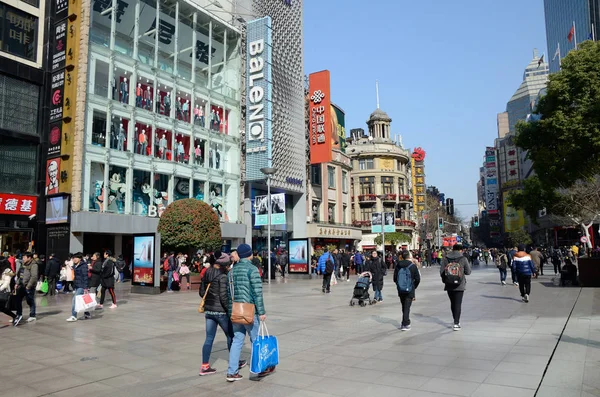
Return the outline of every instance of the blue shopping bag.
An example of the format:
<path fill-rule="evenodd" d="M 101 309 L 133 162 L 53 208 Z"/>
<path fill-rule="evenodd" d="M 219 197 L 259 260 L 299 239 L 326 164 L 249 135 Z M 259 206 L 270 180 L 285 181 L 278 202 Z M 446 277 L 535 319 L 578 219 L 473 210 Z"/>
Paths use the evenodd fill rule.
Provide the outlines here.
<path fill-rule="evenodd" d="M 259 334 L 252 346 L 251 363 L 250 372 L 257 374 L 263 372 L 269 368 L 277 366 L 279 363 L 279 354 L 277 337 L 269 335 L 265 322 L 260 322 Z"/>

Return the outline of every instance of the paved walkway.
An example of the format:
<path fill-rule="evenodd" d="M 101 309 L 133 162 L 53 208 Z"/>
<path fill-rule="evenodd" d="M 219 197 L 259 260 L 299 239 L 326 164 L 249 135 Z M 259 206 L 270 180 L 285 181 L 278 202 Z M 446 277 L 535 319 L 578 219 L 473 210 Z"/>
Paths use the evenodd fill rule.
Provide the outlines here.
<path fill-rule="evenodd" d="M 96 311 L 92 320 L 67 323 L 71 297 L 38 298 L 38 322 L 14 327 L 0 325 L 0 348 L 3 364 L 0 374 L 1 394 L 19 396 L 196 396 L 200 395 L 313 397 L 370 395 L 377 396 L 435 397 L 454 396 L 492 397 L 498 396 L 525 397 L 536 396 L 600 396 L 600 290 L 553 287 L 548 275 L 534 283 L 530 304 L 521 303 L 516 287 L 499 285 L 497 271 L 491 267 L 475 270 L 469 280 L 463 306 L 462 332 L 453 332 L 449 327 L 451 320 L 448 300 L 435 268 L 422 270 L 423 280 L 413 307 L 411 332 L 399 332 L 400 306 L 390 277 L 386 277 L 383 304 L 361 308 L 347 306 L 356 277 L 348 283 L 338 284 L 328 296 L 320 293 L 320 280 L 296 280 L 267 287 L 265 295 L 269 330 L 279 338 L 281 363 L 275 374 L 258 382 L 247 381 L 248 369 L 240 371 L 247 378 L 234 384 L 225 382 L 227 352 L 223 336 L 218 334 L 211 360 L 219 374 L 201 378 L 197 376 L 204 337 L 204 319 L 196 311 L 199 298 L 196 291 L 156 296 L 130 295 L 126 286 L 118 289 L 119 307 L 115 310 Z"/>

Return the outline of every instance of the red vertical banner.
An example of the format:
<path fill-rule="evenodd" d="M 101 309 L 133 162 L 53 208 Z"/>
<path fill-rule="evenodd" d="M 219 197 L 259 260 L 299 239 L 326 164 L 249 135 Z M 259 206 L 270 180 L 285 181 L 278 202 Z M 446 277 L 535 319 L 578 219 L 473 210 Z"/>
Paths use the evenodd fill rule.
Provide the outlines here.
<path fill-rule="evenodd" d="M 316 164 L 330 162 L 332 159 L 332 141 L 336 138 L 331 135 L 338 132 L 332 131 L 331 124 L 330 73 L 327 69 L 322 71 L 310 74 L 309 79 L 309 99 L 310 135 L 310 152 L 311 164 Z"/>

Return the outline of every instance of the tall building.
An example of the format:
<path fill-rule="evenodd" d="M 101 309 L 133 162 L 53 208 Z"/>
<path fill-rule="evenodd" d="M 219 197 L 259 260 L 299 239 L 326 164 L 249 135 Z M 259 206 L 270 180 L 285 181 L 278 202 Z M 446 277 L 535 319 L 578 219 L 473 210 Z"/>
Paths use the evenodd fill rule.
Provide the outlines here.
<path fill-rule="evenodd" d="M 68 10 L 57 10 L 51 30 L 67 38 L 53 49 L 53 98 L 60 98 L 65 110 L 50 109 L 50 131 L 58 131 L 57 148 L 48 153 L 48 175 L 56 168 L 61 178 L 51 192 L 68 201 L 56 203 L 56 216 L 47 216 L 47 224 L 63 223 L 47 227 L 50 249 L 91 252 L 109 248 L 128 257 L 132 252 L 132 234 L 155 232 L 159 218 L 170 202 L 191 197 L 207 202 L 219 216 L 225 245 L 236 245 L 245 239 L 245 227 L 240 221 L 240 159 L 241 67 L 241 30 L 207 9 L 185 1 L 139 0 L 98 0 L 93 2 L 67 3 Z M 71 216 L 60 216 L 61 212 L 69 209 L 70 198 Z M 232 13 L 221 6 L 220 11 Z"/>
<path fill-rule="evenodd" d="M 509 122 L 508 113 L 506 112 L 501 112 L 503 113 L 498 113 L 497 118 L 498 139 L 499 138 L 504 138 L 509 132 Z"/>
<path fill-rule="evenodd" d="M 575 28 L 576 38 L 578 43 L 589 39 L 592 34 L 594 38 L 598 38 L 600 18 L 600 0 L 544 0 L 545 20 L 549 62 L 550 62 L 550 73 L 554 73 L 560 70 L 559 56 L 554 57 L 560 47 L 560 57 L 566 56 L 568 52 L 575 48 L 575 36 L 570 43 L 568 37 L 571 28 L 575 23 Z"/>
<path fill-rule="evenodd" d="M 416 224 L 411 218 L 411 156 L 409 151 L 403 148 L 401 142 L 391 139 L 391 118 L 378 107 L 370 116 L 367 122 L 368 128 L 367 135 L 351 137 L 348 141 L 347 152 L 352 161 L 351 193 L 352 197 L 352 223 L 362 229 L 362 240 L 357 248 L 364 250 L 376 249 L 375 238 L 378 233 L 371 233 L 373 213 L 384 212 L 393 212 L 396 218 L 395 223 L 396 230 L 410 235 L 412 239 L 411 245 L 415 246 L 417 237 Z"/>
<path fill-rule="evenodd" d="M 34 0 L 20 1 L 0 0 L 0 251 L 21 252 L 31 249 L 43 252 L 45 240 L 43 219 L 45 210 L 44 185 L 41 181 L 44 177 L 42 146 L 45 141 L 46 120 L 48 109 L 43 107 L 49 98 L 46 88 L 49 80 L 47 73 L 47 51 L 49 35 L 46 22 L 47 8 L 52 2 Z M 60 176 L 56 173 L 52 173 L 54 181 Z"/>

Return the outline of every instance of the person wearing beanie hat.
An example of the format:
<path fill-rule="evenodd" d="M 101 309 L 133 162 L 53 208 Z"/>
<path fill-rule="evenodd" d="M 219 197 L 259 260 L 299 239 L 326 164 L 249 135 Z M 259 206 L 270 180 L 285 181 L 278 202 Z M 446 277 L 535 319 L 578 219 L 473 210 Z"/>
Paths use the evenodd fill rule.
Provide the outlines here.
<path fill-rule="evenodd" d="M 228 313 L 232 313 L 233 301 L 254 304 L 255 310 L 255 315 L 253 325 L 237 324 L 233 322 L 233 339 L 229 355 L 229 366 L 226 378 L 228 382 L 240 381 L 243 377 L 239 373 L 241 351 L 243 347 L 246 335 L 249 335 L 251 343 L 254 343 L 258 335 L 260 321 L 266 321 L 266 313 L 264 305 L 261 278 L 258 269 L 252 263 L 252 247 L 247 244 L 240 244 L 232 255 L 233 262 L 238 262 L 231 268 L 229 278 L 230 286 L 228 300 Z M 259 376 L 266 375 L 272 372 L 271 370 L 259 375 Z"/>
<path fill-rule="evenodd" d="M 521 295 L 523 302 L 529 302 L 529 296 L 531 292 L 531 276 L 536 274 L 536 269 L 532 259 L 525 251 L 525 245 L 521 244 L 518 247 L 518 251 L 514 256 L 512 268 L 517 278 Z"/>

